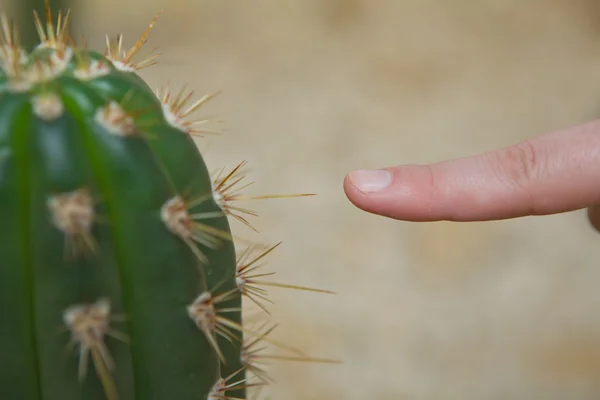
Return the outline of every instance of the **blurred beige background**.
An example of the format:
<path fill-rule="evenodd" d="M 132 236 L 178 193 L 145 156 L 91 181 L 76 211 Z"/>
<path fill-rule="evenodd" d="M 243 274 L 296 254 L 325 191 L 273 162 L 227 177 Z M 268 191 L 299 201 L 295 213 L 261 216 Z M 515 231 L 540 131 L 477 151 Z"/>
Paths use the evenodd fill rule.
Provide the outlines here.
<path fill-rule="evenodd" d="M 90 43 L 100 49 L 105 33 L 125 32 L 126 44 L 132 44 L 161 7 L 166 10 L 149 39 L 146 51 L 158 46 L 163 54 L 158 65 L 141 72 L 153 86 L 169 83 L 176 89 L 187 83 L 201 94 L 223 90 L 199 115 L 217 115 L 222 121 L 223 136 L 198 140 L 211 168 L 230 166 L 247 159 L 256 183 L 249 193 L 316 192 L 318 197 L 288 200 L 271 200 L 248 204 L 262 215 L 254 221 L 260 236 L 234 222 L 237 234 L 269 243 L 285 242 L 267 261 L 278 281 L 335 290 L 336 297 L 272 288 L 273 314 L 280 323 L 276 337 L 315 356 L 342 359 L 342 366 L 272 361 L 271 375 L 278 381 L 267 391 L 275 399 L 297 400 L 346 399 L 598 399 L 600 390 L 600 237 L 591 231 L 582 212 L 492 223 L 409 223 L 390 221 L 358 211 L 345 199 L 341 180 L 350 169 L 436 161 L 481 152 L 600 116 L 600 4 L 591 0 L 193 0 L 105 0 L 79 2 L 77 31 L 85 33 Z"/>

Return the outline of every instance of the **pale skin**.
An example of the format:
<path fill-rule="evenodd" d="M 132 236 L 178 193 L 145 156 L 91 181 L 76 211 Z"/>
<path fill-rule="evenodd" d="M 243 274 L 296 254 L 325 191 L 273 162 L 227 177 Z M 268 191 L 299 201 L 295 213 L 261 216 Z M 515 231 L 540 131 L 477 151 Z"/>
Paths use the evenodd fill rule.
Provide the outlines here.
<path fill-rule="evenodd" d="M 600 120 L 545 134 L 508 147 L 472 156 L 426 165 L 403 165 L 388 167 L 377 170 L 359 170 L 349 173 L 344 180 L 344 190 L 349 200 L 361 210 L 397 220 L 418 222 L 437 221 L 490 221 L 536 215 L 548 215 L 584 209 L 592 226 L 600 233 Z"/>

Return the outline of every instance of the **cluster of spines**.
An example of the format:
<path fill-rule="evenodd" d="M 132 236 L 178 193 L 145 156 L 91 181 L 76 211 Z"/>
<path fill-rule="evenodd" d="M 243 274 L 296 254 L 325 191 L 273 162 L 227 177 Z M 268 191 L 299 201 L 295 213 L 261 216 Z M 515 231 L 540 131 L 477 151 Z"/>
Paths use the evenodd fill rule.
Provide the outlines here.
<path fill-rule="evenodd" d="M 269 338 L 276 325 L 256 330 L 249 329 L 226 318 L 222 314 L 242 310 L 219 307 L 234 296 L 243 296 L 259 307 L 265 314 L 270 315 L 265 303 L 270 301 L 263 286 L 269 286 L 328 293 L 332 292 L 264 280 L 270 273 L 259 273 L 260 261 L 277 247 L 280 243 L 260 251 L 258 246 L 249 246 L 238 256 L 235 274 L 236 288 L 217 295 L 218 287 L 200 293 L 187 309 L 188 316 L 205 336 L 223 362 L 224 358 L 217 342 L 218 335 L 229 341 L 242 340 L 235 332 L 248 334 L 251 339 L 245 339 L 240 358 L 243 368 L 252 373 L 257 382 L 250 383 L 249 379 L 234 381 L 240 370 L 217 381 L 208 400 L 229 399 L 227 392 L 239 389 L 266 385 L 272 381 L 261 364 L 264 360 L 272 359 L 323 362 L 336 362 L 332 360 L 312 358 L 284 344 Z M 47 58 L 30 60 L 27 53 L 20 47 L 17 31 L 4 14 L 1 19 L 3 37 L 0 46 L 0 66 L 5 76 L 5 90 L 16 92 L 29 91 L 34 85 L 49 82 L 64 72 L 74 60 L 73 76 L 83 81 L 110 74 L 112 67 L 123 72 L 134 72 L 156 63 L 156 54 L 136 63 L 132 60 L 146 42 L 147 35 L 156 22 L 157 16 L 139 40 L 128 51 L 124 48 L 122 34 L 112 41 L 107 35 L 104 59 L 90 58 L 85 51 L 85 40 L 78 46 L 67 33 L 69 14 L 59 13 L 56 26 L 47 3 L 46 23 L 34 12 L 34 17 L 40 40 L 39 48 L 50 50 Z M 212 182 L 212 193 L 205 197 L 186 199 L 184 195 L 174 197 L 165 202 L 160 212 L 165 227 L 184 241 L 194 253 L 201 263 L 207 263 L 206 258 L 197 245 L 215 248 L 221 240 L 233 240 L 230 234 L 213 228 L 201 221 L 227 215 L 256 231 L 248 220 L 248 216 L 258 216 L 252 210 L 238 206 L 236 202 L 244 200 L 299 197 L 312 194 L 248 196 L 241 194 L 252 182 L 245 183 L 244 161 L 226 173 L 224 168 L 217 172 Z M 71 346 L 78 346 L 80 380 L 85 378 L 90 355 L 109 399 L 117 398 L 111 375 L 113 362 L 105 344 L 106 337 L 110 336 L 123 342 L 128 342 L 127 336 L 111 327 L 111 323 L 126 317 L 112 314 L 110 301 L 104 297 L 91 304 L 74 304 L 63 312 L 64 327 L 72 336 Z M 46 201 L 53 225 L 65 234 L 65 256 L 94 255 L 98 248 L 92 233 L 93 224 L 103 221 L 95 210 L 95 200 L 86 187 L 71 192 L 55 194 Z M 207 95 L 192 103 L 193 91 L 182 90 L 175 95 L 167 88 L 154 92 L 162 104 L 163 115 L 172 127 L 190 135 L 200 135 L 211 132 L 198 127 L 208 120 L 191 121 L 187 118 L 215 95 Z M 143 111 L 127 111 L 124 105 L 113 101 L 97 111 L 95 118 L 108 132 L 118 136 L 128 136 L 138 133 L 135 122 L 137 115 Z M 37 116 L 46 120 L 52 120 L 63 114 L 64 108 L 59 98 L 51 91 L 42 91 L 31 98 L 33 109 Z M 210 198 L 217 203 L 222 212 L 193 213 L 188 210 Z M 292 352 L 294 356 L 263 355 L 259 353 L 264 349 L 262 343 L 269 343 Z"/>

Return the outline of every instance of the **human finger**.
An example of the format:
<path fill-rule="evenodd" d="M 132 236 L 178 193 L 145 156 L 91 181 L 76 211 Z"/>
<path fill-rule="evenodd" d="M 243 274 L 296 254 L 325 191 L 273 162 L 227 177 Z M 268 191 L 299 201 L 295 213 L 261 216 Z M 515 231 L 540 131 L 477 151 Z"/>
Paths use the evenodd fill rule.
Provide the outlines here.
<path fill-rule="evenodd" d="M 512 146 L 478 155 L 427 165 L 403 165 L 375 170 L 362 170 L 350 172 L 344 180 L 344 190 L 350 201 L 364 211 L 400 220 L 415 221 L 475 221 L 505 219 L 531 215 L 545 215 L 581 209 L 600 202 L 600 120 L 583 125 L 547 134 Z"/>

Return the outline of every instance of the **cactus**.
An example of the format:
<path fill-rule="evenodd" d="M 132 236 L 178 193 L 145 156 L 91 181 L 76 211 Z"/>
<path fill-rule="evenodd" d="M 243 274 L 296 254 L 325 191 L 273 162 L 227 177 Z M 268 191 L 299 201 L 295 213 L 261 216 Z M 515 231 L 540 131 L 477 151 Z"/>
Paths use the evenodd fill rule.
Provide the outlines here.
<path fill-rule="evenodd" d="M 276 247 L 247 246 L 242 252 L 235 248 L 229 217 L 251 226 L 247 218 L 254 212 L 234 204 L 241 200 L 309 195 L 243 196 L 245 163 L 212 177 L 193 138 L 209 133 L 190 118 L 212 95 L 192 101 L 192 92 L 151 89 L 137 73 L 156 62 L 154 56 L 139 62 L 133 62 L 156 19 L 129 50 L 124 49 L 122 35 L 108 41 L 105 52 L 91 50 L 71 38 L 68 31 L 69 13 L 59 13 L 55 22 L 48 4 L 45 19 L 33 13 L 41 43 L 28 53 L 20 47 L 16 26 L 3 16 L 0 64 L 0 398 L 8 400 L 184 399 L 247 399 L 249 388 L 267 385 L 271 381 L 260 365 L 259 343 L 269 343 L 295 354 L 280 359 L 322 362 L 269 338 L 274 326 L 259 330 L 246 326 L 242 313 L 244 297 L 268 314 L 264 285 L 330 293 L 326 291 L 260 280 L 268 274 L 256 272 L 262 259 Z"/>

